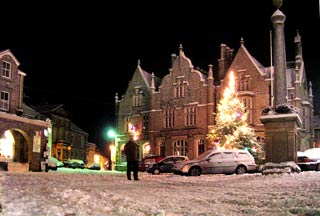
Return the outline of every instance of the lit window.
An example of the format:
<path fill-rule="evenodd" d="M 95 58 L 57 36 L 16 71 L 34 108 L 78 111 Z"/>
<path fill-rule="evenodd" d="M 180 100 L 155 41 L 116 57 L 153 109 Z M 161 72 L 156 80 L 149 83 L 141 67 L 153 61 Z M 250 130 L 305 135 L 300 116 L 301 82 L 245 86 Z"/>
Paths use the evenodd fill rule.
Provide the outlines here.
<path fill-rule="evenodd" d="M 188 146 L 186 141 L 182 140 L 178 140 L 174 142 L 174 155 L 183 156 L 188 156 Z"/>
<path fill-rule="evenodd" d="M 242 100 L 242 102 L 245 107 L 245 112 L 249 113 L 248 114 L 247 122 L 250 124 L 253 124 L 253 107 L 252 98 L 250 97 L 243 97 Z"/>
<path fill-rule="evenodd" d="M 147 115 L 144 115 L 143 118 L 143 126 L 142 131 L 143 133 L 147 133 L 149 129 L 148 124 L 149 126 L 149 119 Z"/>

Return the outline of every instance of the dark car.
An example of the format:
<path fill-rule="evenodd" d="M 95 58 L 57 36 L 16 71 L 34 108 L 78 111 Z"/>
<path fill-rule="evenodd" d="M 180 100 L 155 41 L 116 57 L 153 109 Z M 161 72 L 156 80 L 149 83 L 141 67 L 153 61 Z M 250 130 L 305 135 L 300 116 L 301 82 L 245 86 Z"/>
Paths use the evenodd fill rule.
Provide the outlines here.
<path fill-rule="evenodd" d="M 170 173 L 174 171 L 172 169 L 174 165 L 175 164 L 179 162 L 189 160 L 188 157 L 184 156 L 168 156 L 163 159 L 157 162 L 151 166 L 148 167 L 147 170 L 148 173 L 157 174 L 157 175 L 161 173 Z"/>
<path fill-rule="evenodd" d="M 297 164 L 301 169 L 303 171 L 310 171 L 308 170 L 320 171 L 320 148 L 311 148 L 313 149 L 309 149 L 303 152 L 298 152 L 298 160 Z"/>
<path fill-rule="evenodd" d="M 91 163 L 89 164 L 88 164 L 84 167 L 91 170 L 100 170 L 101 168 L 100 164 L 98 163 Z"/>
<path fill-rule="evenodd" d="M 143 171 L 142 172 L 146 171 L 148 167 L 163 159 L 164 157 L 158 155 L 154 155 L 153 154 L 145 156 L 139 164 L 139 171 Z"/>
<path fill-rule="evenodd" d="M 84 160 L 76 159 L 71 159 L 69 160 L 65 160 L 64 162 L 64 166 L 66 167 L 75 169 L 76 168 L 84 169 L 85 165 L 86 164 L 82 161 Z"/>

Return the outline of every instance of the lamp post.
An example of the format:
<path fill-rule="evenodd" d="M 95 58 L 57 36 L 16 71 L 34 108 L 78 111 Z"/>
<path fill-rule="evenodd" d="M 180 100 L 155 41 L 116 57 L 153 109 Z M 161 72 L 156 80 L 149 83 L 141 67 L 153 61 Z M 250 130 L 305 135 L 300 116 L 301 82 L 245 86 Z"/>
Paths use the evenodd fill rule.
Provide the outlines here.
<path fill-rule="evenodd" d="M 112 140 L 114 139 L 111 146 L 110 147 L 110 157 L 111 165 L 110 163 L 111 169 L 112 170 L 114 170 L 114 167 L 116 159 L 116 144 L 117 134 L 113 129 L 109 129 L 111 130 L 108 130 L 107 134 L 108 138 L 112 139 Z"/>

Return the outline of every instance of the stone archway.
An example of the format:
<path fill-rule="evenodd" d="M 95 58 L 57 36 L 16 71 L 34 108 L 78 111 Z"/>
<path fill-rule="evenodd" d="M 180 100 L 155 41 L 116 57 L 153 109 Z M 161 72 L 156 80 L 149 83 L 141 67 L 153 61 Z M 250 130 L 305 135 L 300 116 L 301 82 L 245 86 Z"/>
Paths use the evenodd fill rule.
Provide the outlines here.
<path fill-rule="evenodd" d="M 31 139 L 26 132 L 20 129 L 15 128 L 11 128 L 13 129 L 6 130 L 1 136 L 3 140 L 1 148 L 3 152 L 7 149 L 11 150 L 13 154 L 1 154 L 1 157 L 13 162 L 28 163 L 32 161 L 32 144 Z M 12 141 L 5 141 L 5 140 L 7 136 L 12 137 Z"/>
<path fill-rule="evenodd" d="M 19 162 L 24 163 L 31 162 L 32 158 L 31 159 L 32 153 L 32 143 L 31 139 L 26 132 L 19 129 L 12 129 L 13 137 L 14 135 L 15 144 L 14 149 L 15 155 L 13 159 L 14 159 L 14 162 Z"/>

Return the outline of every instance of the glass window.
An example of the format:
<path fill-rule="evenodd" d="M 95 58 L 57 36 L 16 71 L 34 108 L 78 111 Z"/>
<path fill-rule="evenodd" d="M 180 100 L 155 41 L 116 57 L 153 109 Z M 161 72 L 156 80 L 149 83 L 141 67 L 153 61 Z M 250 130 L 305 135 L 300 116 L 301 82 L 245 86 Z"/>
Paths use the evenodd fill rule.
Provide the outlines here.
<path fill-rule="evenodd" d="M 222 158 L 222 154 L 220 153 L 216 153 L 210 156 L 210 160 L 219 159 L 220 159 Z"/>
<path fill-rule="evenodd" d="M 164 128 L 173 128 L 174 126 L 174 109 L 166 109 L 164 113 Z"/>
<path fill-rule="evenodd" d="M 165 143 L 163 140 L 160 146 L 160 156 L 165 157 Z"/>
<path fill-rule="evenodd" d="M 192 126 L 196 125 L 197 112 L 197 108 L 195 107 L 186 107 L 185 110 L 185 126 Z"/>
<path fill-rule="evenodd" d="M 230 159 L 234 158 L 234 154 L 231 152 L 224 152 L 223 154 L 223 158 Z"/>
<path fill-rule="evenodd" d="M 205 152 L 205 143 L 203 139 L 201 139 L 200 141 L 199 139 L 198 146 L 198 155 L 200 155 Z"/>
<path fill-rule="evenodd" d="M 9 62 L 3 61 L 2 66 L 2 77 L 10 78 L 11 76 L 11 64 Z"/>
<path fill-rule="evenodd" d="M 0 110 L 3 110 L 8 111 L 9 109 L 9 93 L 4 91 L 1 91 L 0 106 Z"/>
<path fill-rule="evenodd" d="M 249 158 L 249 157 L 248 153 L 244 152 L 238 152 L 237 157 L 240 158 Z"/>
<path fill-rule="evenodd" d="M 182 140 L 178 140 L 174 142 L 174 155 L 178 155 L 187 156 L 188 154 L 188 146 L 186 141 Z"/>
<path fill-rule="evenodd" d="M 175 87 L 175 91 L 174 94 L 175 98 L 180 98 L 185 97 L 185 88 L 186 84 L 184 83 L 182 79 L 179 78 Z"/>

